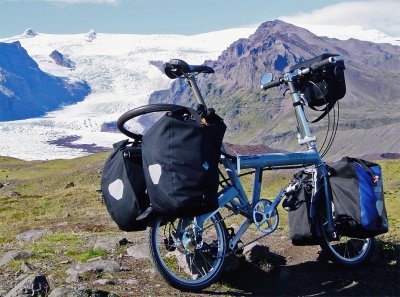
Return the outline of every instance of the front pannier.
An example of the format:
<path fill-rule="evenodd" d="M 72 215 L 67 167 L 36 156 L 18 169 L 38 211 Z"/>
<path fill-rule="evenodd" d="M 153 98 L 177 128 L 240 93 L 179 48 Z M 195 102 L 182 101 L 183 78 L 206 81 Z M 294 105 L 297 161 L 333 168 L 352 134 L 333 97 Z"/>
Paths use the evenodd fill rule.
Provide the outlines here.
<path fill-rule="evenodd" d="M 360 159 L 345 157 L 340 161 L 333 164 L 330 173 L 330 182 L 334 207 L 336 226 L 337 230 L 343 235 L 359 238 L 366 238 L 375 236 L 384 233 L 388 231 L 388 223 L 384 200 L 382 177 L 380 165 Z"/>
<path fill-rule="evenodd" d="M 312 197 L 312 193 L 313 189 L 311 175 L 302 171 L 294 174 L 294 178 L 291 183 L 298 183 L 297 190 L 284 200 L 283 206 L 288 212 L 288 221 L 290 237 L 293 245 L 300 246 L 316 245 L 319 243 L 317 235 L 315 231 L 310 212 Z"/>
<path fill-rule="evenodd" d="M 169 112 L 159 119 L 143 136 L 143 164 L 147 186 L 152 208 L 155 212 L 164 215 L 183 218 L 196 216 L 210 212 L 218 208 L 218 199 L 217 194 L 219 178 L 218 171 L 218 165 L 220 158 L 222 141 L 226 128 L 222 120 L 213 110 L 209 110 L 207 116 L 201 117 L 198 111 L 188 108 L 184 108 Z"/>
<path fill-rule="evenodd" d="M 304 95 L 308 105 L 312 108 L 327 105 L 331 109 L 336 102 L 337 101 L 345 96 L 346 92 L 346 88 L 344 72 L 345 66 L 343 61 L 339 61 L 332 65 L 329 64 L 316 71 L 313 71 L 308 75 L 297 82 L 300 89 Z M 302 69 L 312 67 L 313 64 L 334 56 L 338 56 L 339 55 L 326 53 L 293 66 L 290 70 Z"/>
<path fill-rule="evenodd" d="M 131 142 L 125 140 L 114 144 L 114 151 L 105 162 L 101 182 L 101 189 L 104 201 L 111 216 L 121 230 L 128 231 L 138 231 L 146 229 L 147 224 L 147 220 L 136 220 L 136 218 L 146 210 L 150 203 L 147 195 L 142 163 L 142 154 L 140 142 Z"/>

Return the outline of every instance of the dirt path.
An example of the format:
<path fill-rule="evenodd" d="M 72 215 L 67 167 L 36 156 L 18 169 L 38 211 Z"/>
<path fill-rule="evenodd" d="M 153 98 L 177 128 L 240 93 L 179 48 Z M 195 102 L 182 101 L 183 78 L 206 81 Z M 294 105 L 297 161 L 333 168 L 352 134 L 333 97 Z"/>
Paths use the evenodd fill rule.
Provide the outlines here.
<path fill-rule="evenodd" d="M 241 256 L 239 268 L 224 274 L 218 282 L 212 286 L 197 294 L 177 291 L 166 285 L 153 270 L 149 260 L 134 260 L 130 258 L 123 258 L 123 264 L 134 269 L 124 277 L 131 277 L 138 280 L 137 286 L 123 288 L 119 293 L 128 296 L 268 296 L 400 296 L 399 256 L 400 245 L 383 246 L 382 242 L 378 241 L 374 257 L 371 263 L 362 267 L 355 269 L 339 267 L 330 262 L 320 251 L 320 246 L 297 247 L 292 245 L 287 235 L 283 231 L 272 235 L 259 243 L 269 248 L 269 254 L 263 261 L 252 263 Z"/>

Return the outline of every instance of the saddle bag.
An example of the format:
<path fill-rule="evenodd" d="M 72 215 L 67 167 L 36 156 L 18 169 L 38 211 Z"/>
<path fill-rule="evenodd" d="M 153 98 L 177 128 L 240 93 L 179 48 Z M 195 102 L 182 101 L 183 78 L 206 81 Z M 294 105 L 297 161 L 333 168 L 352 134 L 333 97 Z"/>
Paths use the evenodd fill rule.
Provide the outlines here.
<path fill-rule="evenodd" d="M 101 180 L 101 189 L 104 201 L 111 217 L 121 230 L 128 231 L 136 231 L 145 230 L 147 226 L 147 219 L 137 220 L 138 216 L 144 212 L 150 204 L 149 199 L 146 193 L 146 186 L 142 163 L 142 154 L 141 147 L 139 142 L 131 142 L 124 140 L 113 145 L 114 151 L 105 162 Z"/>
<path fill-rule="evenodd" d="M 330 170 L 330 182 L 337 230 L 343 235 L 359 238 L 369 238 L 384 233 L 388 231 L 388 221 L 385 207 L 381 168 L 378 164 L 355 158 L 345 157 L 340 161 L 333 164 Z"/>
<path fill-rule="evenodd" d="M 288 220 L 290 237 L 293 245 L 298 246 L 316 245 L 319 243 L 317 235 L 314 230 L 314 226 L 311 218 L 310 211 L 312 196 L 312 192 L 313 188 L 311 180 L 311 174 L 307 174 L 303 170 L 294 175 L 294 178 L 291 183 L 294 184 L 298 184 L 296 191 L 293 191 L 291 195 L 284 200 L 283 205 L 284 209 L 288 211 Z"/>
<path fill-rule="evenodd" d="M 173 217 L 195 217 L 218 209 L 218 199 L 217 194 L 219 178 L 218 165 L 220 159 L 222 142 L 226 127 L 221 118 L 212 110 L 203 110 L 207 115 L 201 116 L 199 111 L 189 108 L 182 108 L 165 114 L 144 134 L 142 142 L 143 148 L 143 163 L 145 177 L 152 208 L 157 213 Z"/>

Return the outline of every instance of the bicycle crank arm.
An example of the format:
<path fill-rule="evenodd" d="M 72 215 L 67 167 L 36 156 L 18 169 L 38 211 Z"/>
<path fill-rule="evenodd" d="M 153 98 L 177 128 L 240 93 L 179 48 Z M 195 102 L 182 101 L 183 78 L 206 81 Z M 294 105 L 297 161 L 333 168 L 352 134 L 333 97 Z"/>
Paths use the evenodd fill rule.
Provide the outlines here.
<path fill-rule="evenodd" d="M 285 195 L 285 191 L 284 188 L 281 188 L 281 189 L 277 196 L 269 207 L 267 208 L 266 213 L 266 218 L 270 218 L 271 217 L 273 212 L 279 204 Z"/>

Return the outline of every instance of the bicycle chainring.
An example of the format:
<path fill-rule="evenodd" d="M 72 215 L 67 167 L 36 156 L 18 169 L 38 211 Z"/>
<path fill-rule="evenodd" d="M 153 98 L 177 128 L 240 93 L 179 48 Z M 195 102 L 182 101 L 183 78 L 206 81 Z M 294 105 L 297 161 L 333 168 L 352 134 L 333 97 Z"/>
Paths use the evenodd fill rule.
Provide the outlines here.
<path fill-rule="evenodd" d="M 254 223 L 257 228 L 257 229 L 266 234 L 270 234 L 275 231 L 279 223 L 279 218 L 277 209 L 275 208 L 269 216 L 268 211 L 268 207 L 272 204 L 269 200 L 263 199 L 261 199 L 253 208 L 253 219 Z"/>

